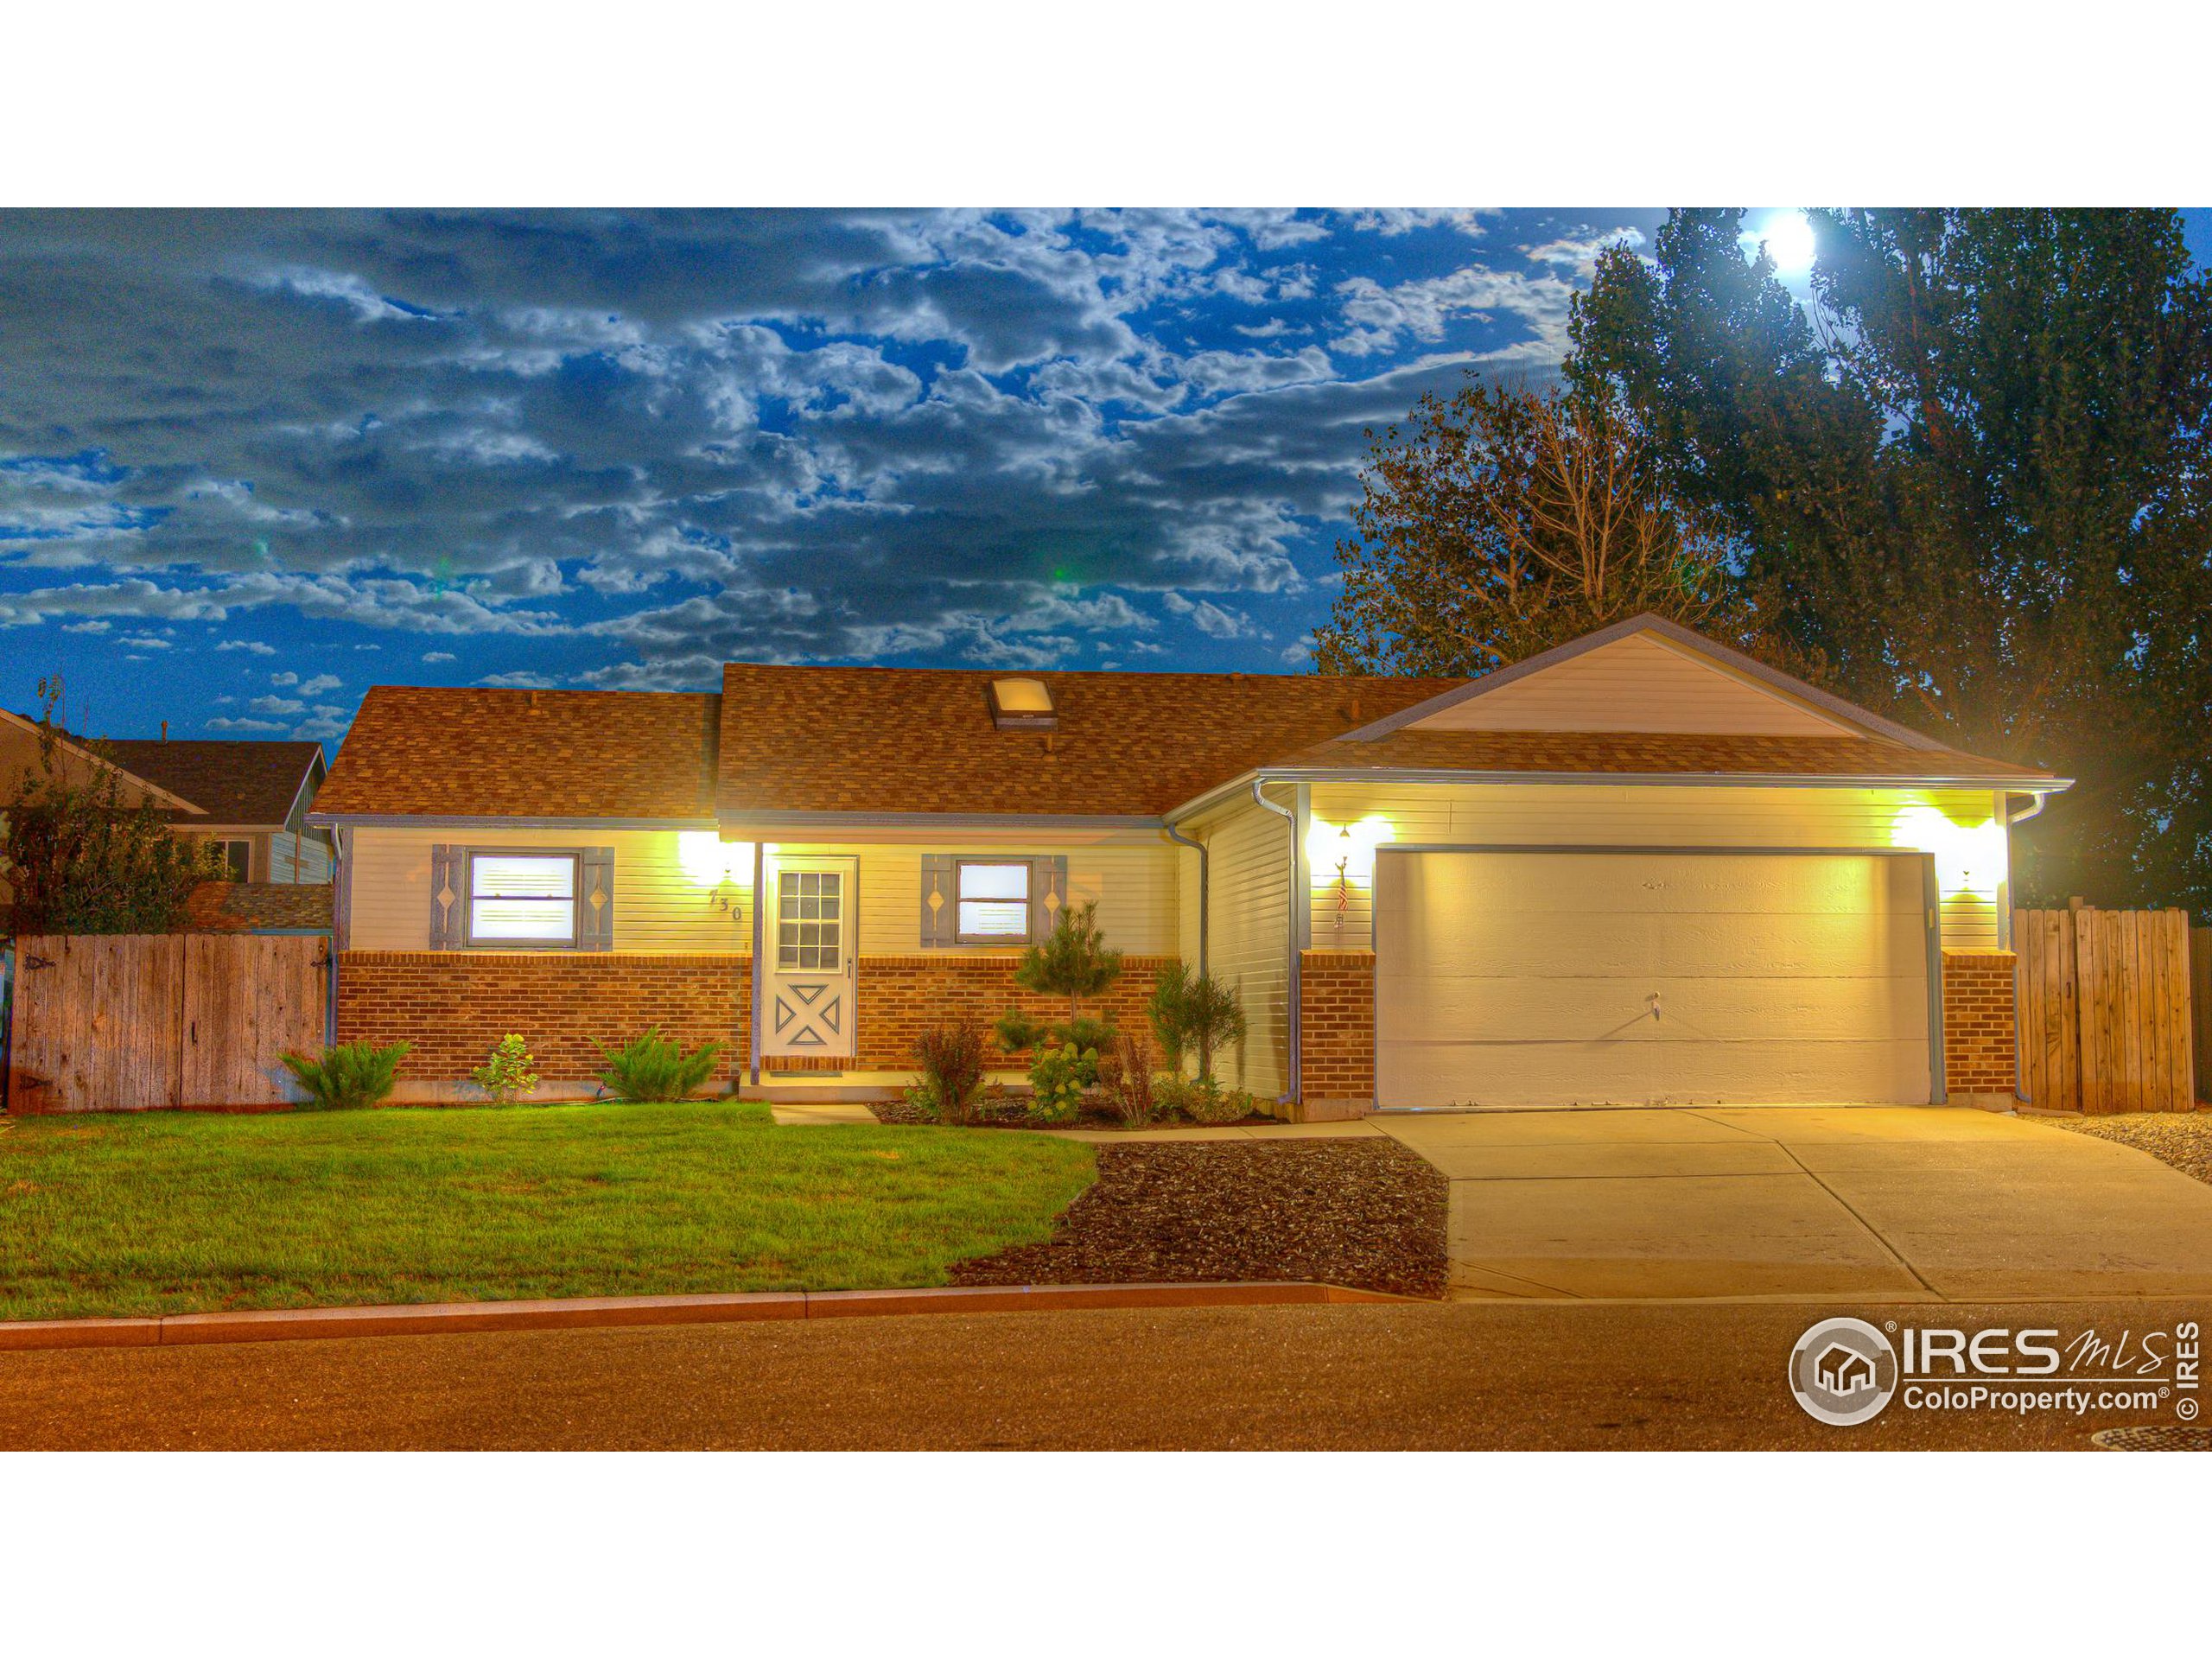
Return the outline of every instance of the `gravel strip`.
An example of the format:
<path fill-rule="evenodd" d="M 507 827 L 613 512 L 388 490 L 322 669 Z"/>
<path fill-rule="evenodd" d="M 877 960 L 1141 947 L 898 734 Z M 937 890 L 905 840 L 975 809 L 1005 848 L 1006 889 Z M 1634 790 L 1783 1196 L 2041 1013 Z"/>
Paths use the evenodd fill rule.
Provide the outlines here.
<path fill-rule="evenodd" d="M 2143 1151 L 2201 1181 L 2212 1185 L 2212 1111 L 2191 1113 L 2141 1113 L 2082 1117 L 2039 1116 L 2036 1121 L 2082 1134 L 2116 1141 Z"/>
<path fill-rule="evenodd" d="M 1090 1131 L 1128 1131 L 1133 1128 L 1116 1114 L 1104 1109 L 1082 1109 L 1075 1121 L 1051 1126 L 1041 1125 L 1029 1117 L 1023 1100 L 1010 1100 L 981 1107 L 976 1120 L 963 1128 L 1033 1131 L 1046 1127 Z M 866 1102 L 867 1109 L 880 1124 L 905 1126 L 936 1126 L 939 1120 L 928 1110 L 901 1099 Z M 1258 1113 L 1222 1122 L 1200 1125 L 1187 1118 L 1162 1115 L 1141 1128 L 1146 1130 L 1174 1128 L 1262 1126 L 1279 1124 L 1282 1120 Z"/>
<path fill-rule="evenodd" d="M 1364 1138 L 1247 1143 L 1100 1145 L 1098 1180 L 1062 1215 L 1052 1240 L 952 1265 L 949 1278 L 957 1285 L 1147 1282 L 1202 1281 L 1316 1281 L 1412 1296 L 1441 1298 L 1446 1287 L 1446 1181 L 1432 1165 L 1392 1141 Z"/>

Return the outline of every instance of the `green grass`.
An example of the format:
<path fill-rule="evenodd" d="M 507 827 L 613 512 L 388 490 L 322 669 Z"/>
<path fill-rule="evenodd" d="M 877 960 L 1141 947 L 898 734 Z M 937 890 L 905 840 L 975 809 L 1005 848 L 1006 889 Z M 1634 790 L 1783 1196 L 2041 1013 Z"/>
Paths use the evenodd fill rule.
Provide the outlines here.
<path fill-rule="evenodd" d="M 1096 1176 L 1089 1147 L 1039 1136 L 914 1128 L 778 1128 L 758 1103 L 409 1109 L 245 1116 L 165 1113 L 19 1119 L 0 1132 L 0 1319 L 24 1319 L 460 1300 L 922 1286 L 944 1283 L 949 1262 L 1047 1237 L 1052 1220 Z"/>

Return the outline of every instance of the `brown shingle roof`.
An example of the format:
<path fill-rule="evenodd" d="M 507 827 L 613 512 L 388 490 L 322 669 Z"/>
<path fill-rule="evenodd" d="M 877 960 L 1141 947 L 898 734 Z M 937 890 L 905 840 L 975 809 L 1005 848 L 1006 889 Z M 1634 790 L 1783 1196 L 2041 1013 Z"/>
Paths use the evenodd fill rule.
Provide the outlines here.
<path fill-rule="evenodd" d="M 2053 774 L 1945 748 L 1914 748 L 1883 739 L 1655 734 L 1484 731 L 1428 731 L 1408 728 L 1366 742 L 1328 741 L 1273 759 L 1277 765 L 1319 768 L 1389 768 L 1605 774 L 1732 774 L 1915 779 L 1962 779 L 1999 782 L 2049 780 Z"/>
<path fill-rule="evenodd" d="M 283 825 L 311 766 L 321 757 L 321 745 L 312 741 L 244 740 L 112 740 L 107 745 L 118 766 L 200 807 L 207 817 L 196 821 L 183 814 L 172 814 L 178 821 L 220 825 Z"/>
<path fill-rule="evenodd" d="M 714 695 L 378 686 L 369 690 L 315 804 L 316 815 L 683 819 L 711 818 L 719 698 Z"/>
<path fill-rule="evenodd" d="M 1460 682 L 1433 679 L 1165 673 L 945 671 L 728 664 L 723 678 L 721 758 L 717 804 L 723 813 L 804 811 L 1155 816 L 1243 772 L 1420 702 Z M 1016 676 L 1043 680 L 1059 714 L 1055 733 L 1000 731 L 991 723 L 986 697 L 990 681 Z"/>
<path fill-rule="evenodd" d="M 199 883 L 188 897 L 187 919 L 178 931 L 192 932 L 240 932 L 262 928 L 329 928 L 333 925 L 334 887 L 328 884 L 239 883 L 217 880 Z"/>

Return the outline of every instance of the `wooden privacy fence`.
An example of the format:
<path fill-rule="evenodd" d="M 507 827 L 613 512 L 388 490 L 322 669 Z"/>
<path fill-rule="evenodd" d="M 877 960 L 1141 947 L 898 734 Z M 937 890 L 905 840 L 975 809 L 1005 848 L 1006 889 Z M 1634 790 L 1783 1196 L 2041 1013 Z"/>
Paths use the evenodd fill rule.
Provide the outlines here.
<path fill-rule="evenodd" d="M 326 936 L 215 935 L 30 936 L 16 940 L 16 981 L 10 1057 L 10 1109 L 19 1111 L 130 1110 L 163 1107 L 268 1105 L 294 1097 L 280 1052 L 320 1052 L 324 1042 L 329 950 Z"/>
<path fill-rule="evenodd" d="M 2066 911 L 2015 911 L 2012 938 L 2019 969 L 2018 1029 L 2022 1084 L 2037 1107 L 2096 1114 L 2138 1111 L 2190 1111 L 2196 1099 L 2190 933 L 2185 911 L 2107 911 L 2081 906 Z"/>

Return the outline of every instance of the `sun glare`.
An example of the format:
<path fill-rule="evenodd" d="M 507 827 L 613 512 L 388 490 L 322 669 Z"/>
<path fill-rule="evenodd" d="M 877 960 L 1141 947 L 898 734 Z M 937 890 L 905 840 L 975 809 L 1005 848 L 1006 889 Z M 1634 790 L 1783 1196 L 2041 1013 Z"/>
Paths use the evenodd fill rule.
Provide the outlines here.
<path fill-rule="evenodd" d="M 1808 271 L 1814 260 L 1815 243 L 1812 225 L 1802 212 L 1789 209 L 1771 218 L 1760 231 L 1760 238 L 1776 264 L 1777 274 L 1787 276 Z"/>

